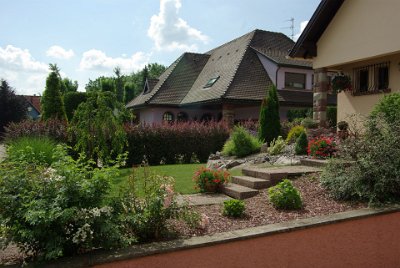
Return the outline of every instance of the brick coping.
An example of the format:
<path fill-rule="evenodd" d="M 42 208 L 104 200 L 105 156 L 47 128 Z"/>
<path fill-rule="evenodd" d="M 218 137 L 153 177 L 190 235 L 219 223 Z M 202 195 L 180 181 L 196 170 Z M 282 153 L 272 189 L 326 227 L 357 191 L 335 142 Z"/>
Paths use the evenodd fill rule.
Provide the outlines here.
<path fill-rule="evenodd" d="M 147 256 L 181 250 L 210 246 L 225 243 L 249 239 L 281 233 L 290 232 L 324 225 L 353 220 L 390 213 L 400 212 L 400 205 L 380 208 L 366 208 L 310 218 L 296 220 L 280 223 L 266 225 L 209 235 L 162 242 L 157 242 L 132 246 L 122 249 L 110 251 L 100 250 L 79 256 L 64 258 L 51 262 L 45 263 L 29 263 L 26 267 L 76 267 L 85 267 Z M 20 267 L 12 265 L 7 267 Z"/>

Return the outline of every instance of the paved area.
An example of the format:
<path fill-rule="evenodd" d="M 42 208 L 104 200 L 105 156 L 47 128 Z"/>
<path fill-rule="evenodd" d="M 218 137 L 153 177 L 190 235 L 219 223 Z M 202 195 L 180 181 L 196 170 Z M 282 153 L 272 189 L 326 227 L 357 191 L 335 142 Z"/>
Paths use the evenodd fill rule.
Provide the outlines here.
<path fill-rule="evenodd" d="M 5 158 L 6 150 L 4 145 L 2 144 L 0 144 L 0 161 L 4 159 Z"/>
<path fill-rule="evenodd" d="M 199 193 L 201 194 L 180 195 L 177 198 L 178 205 L 179 204 L 183 204 L 187 202 L 190 205 L 196 205 L 194 206 L 201 205 L 221 204 L 226 200 L 232 199 L 230 197 L 224 194 L 219 193 L 211 194 L 209 193 L 205 194 Z"/>

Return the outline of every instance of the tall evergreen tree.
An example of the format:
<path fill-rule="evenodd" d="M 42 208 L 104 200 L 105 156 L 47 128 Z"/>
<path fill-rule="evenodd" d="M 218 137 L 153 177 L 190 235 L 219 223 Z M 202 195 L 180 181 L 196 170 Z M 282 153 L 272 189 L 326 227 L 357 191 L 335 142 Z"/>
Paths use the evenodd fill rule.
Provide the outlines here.
<path fill-rule="evenodd" d="M 281 132 L 281 128 L 279 112 L 279 101 L 276 88 L 273 84 L 269 89 L 267 95 L 265 99 L 263 99 L 260 111 L 259 122 L 259 139 L 269 144 L 272 140 L 277 138 Z"/>
<path fill-rule="evenodd" d="M 115 76 L 116 76 L 115 81 L 115 87 L 117 99 L 119 102 L 124 103 L 125 99 L 124 84 L 124 78 L 122 74 L 121 75 L 121 71 L 120 67 L 116 67 L 114 70 Z"/>
<path fill-rule="evenodd" d="M 24 97 L 15 95 L 14 91 L 9 85 L 6 80 L 1 80 L 0 83 L 0 133 L 4 132 L 4 127 L 8 125 L 9 123 L 14 122 L 18 122 L 26 118 L 27 114 L 27 102 Z"/>
<path fill-rule="evenodd" d="M 46 80 L 46 87 L 41 100 L 42 114 L 41 119 L 46 120 L 52 118 L 54 118 L 62 120 L 66 120 L 66 115 L 63 100 L 61 96 L 61 81 L 59 75 L 58 76 L 55 70 L 51 71 Z"/>

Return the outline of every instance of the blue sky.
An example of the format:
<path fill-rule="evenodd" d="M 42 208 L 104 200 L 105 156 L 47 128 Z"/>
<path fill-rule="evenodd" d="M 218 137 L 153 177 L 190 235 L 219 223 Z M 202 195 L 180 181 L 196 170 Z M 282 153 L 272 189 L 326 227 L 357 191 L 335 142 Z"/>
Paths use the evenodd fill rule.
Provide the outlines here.
<path fill-rule="evenodd" d="M 112 75 L 115 67 L 120 66 L 123 72 L 127 74 L 142 68 L 148 63 L 157 62 L 168 66 L 185 51 L 204 52 L 255 29 L 260 29 L 291 34 L 289 18 L 293 17 L 295 21 L 295 34 L 299 34 L 319 3 L 319 0 L 232 0 L 228 1 L 214 0 L 146 0 L 139 1 L 126 0 L 0 0 L 0 78 L 5 79 L 16 89 L 17 94 L 41 94 L 44 89 L 49 63 L 57 63 L 63 75 L 77 81 L 82 91 L 89 78 L 93 79 L 101 75 Z"/>

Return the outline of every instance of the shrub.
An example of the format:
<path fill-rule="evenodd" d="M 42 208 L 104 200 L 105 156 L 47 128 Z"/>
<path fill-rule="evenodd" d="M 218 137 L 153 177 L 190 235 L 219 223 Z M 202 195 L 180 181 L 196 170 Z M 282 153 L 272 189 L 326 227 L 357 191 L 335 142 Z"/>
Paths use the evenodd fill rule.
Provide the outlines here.
<path fill-rule="evenodd" d="M 73 117 L 75 111 L 79 105 L 80 104 L 86 101 L 87 97 L 87 94 L 84 92 L 68 92 L 64 94 L 64 102 L 66 114 L 68 121 L 71 121 Z"/>
<path fill-rule="evenodd" d="M 135 238 L 123 236 L 123 227 L 117 223 L 118 217 L 106 197 L 110 189 L 109 180 L 118 174 L 118 166 L 101 169 L 94 169 L 81 159 L 75 160 L 68 156 L 64 148 L 59 145 L 54 151 L 53 156 L 54 160 L 50 167 L 37 164 L 36 155 L 24 154 L 16 156 L 12 154 L 0 163 L 0 217 L 5 227 L 7 242 L 15 244 L 28 254 L 38 255 L 45 259 L 52 259 L 62 256 L 75 254 L 96 248 L 110 248 L 128 244 Z"/>
<path fill-rule="evenodd" d="M 174 164 L 177 156 L 181 154 L 183 163 L 190 163 L 191 159 L 193 160 L 193 155 L 196 155 L 198 160 L 203 163 L 206 162 L 210 154 L 215 152 L 221 150 L 225 142 L 229 136 L 229 129 L 226 124 L 213 122 L 204 123 L 194 122 L 187 122 L 185 123 L 142 125 L 133 126 L 135 125 L 126 124 L 124 128 L 127 134 L 129 158 L 128 159 L 128 165 L 141 164 L 145 157 L 150 165 L 158 165 L 162 161 L 167 164 Z"/>
<path fill-rule="evenodd" d="M 337 123 L 337 107 L 329 106 L 328 105 L 326 113 L 327 117 L 327 122 L 329 127 L 335 127 Z"/>
<path fill-rule="evenodd" d="M 336 144 L 333 138 L 327 137 L 319 137 L 312 140 L 308 143 L 308 147 L 307 151 L 308 155 L 309 155 L 315 158 L 323 158 L 332 157 L 335 152 L 337 151 Z"/>
<path fill-rule="evenodd" d="M 305 108 L 301 109 L 289 109 L 287 112 L 287 119 L 289 122 L 293 122 L 296 119 L 302 119 L 307 117 L 311 117 L 312 115 L 312 108 Z"/>
<path fill-rule="evenodd" d="M 374 108 L 371 114 L 371 117 L 376 118 L 377 118 L 380 113 L 381 115 L 386 122 L 391 124 L 396 122 L 400 122 L 400 93 L 391 93 L 391 94 L 384 96 L 378 103 Z"/>
<path fill-rule="evenodd" d="M 124 151 L 126 144 L 126 134 L 123 127 L 123 123 L 129 119 L 129 114 L 124 105 L 118 102 L 114 93 L 108 92 L 95 92 L 89 94 L 87 101 L 78 106 L 70 126 L 69 131 L 71 135 L 71 139 L 76 140 L 74 148 L 77 152 L 81 152 L 86 154 L 86 156 L 96 161 L 100 160 L 105 163 Z"/>
<path fill-rule="evenodd" d="M 286 144 L 282 137 L 280 135 L 275 141 L 275 139 L 273 140 L 268 148 L 268 153 L 272 155 L 276 155 L 281 153 L 284 149 L 286 145 Z"/>
<path fill-rule="evenodd" d="M 295 142 L 297 139 L 301 134 L 301 133 L 305 132 L 305 128 L 302 126 L 295 126 L 291 128 L 288 134 L 286 139 L 286 143 L 290 144 L 291 143 Z"/>
<path fill-rule="evenodd" d="M 253 136 L 242 127 L 240 126 L 236 126 L 233 131 L 231 137 L 225 144 L 222 153 L 226 155 L 234 155 L 239 157 L 243 157 L 259 151 L 262 144 L 257 138 Z"/>
<path fill-rule="evenodd" d="M 68 139 L 67 132 L 67 122 L 55 119 L 50 119 L 46 121 L 39 121 L 27 120 L 17 123 L 12 123 L 6 127 L 6 131 L 4 135 L 6 141 L 11 141 L 23 137 L 47 137 L 52 139 L 58 142 L 67 143 Z"/>
<path fill-rule="evenodd" d="M 281 132 L 281 128 L 279 110 L 279 101 L 276 88 L 273 84 L 268 90 L 267 96 L 262 102 L 260 111 L 259 122 L 259 128 L 258 132 L 259 136 L 259 140 L 269 143 L 274 139 L 275 139 L 279 136 Z"/>
<path fill-rule="evenodd" d="M 240 200 L 233 199 L 229 200 L 224 201 L 223 214 L 225 216 L 236 218 L 242 217 L 244 214 L 245 209 L 245 205 L 244 201 Z"/>
<path fill-rule="evenodd" d="M 391 120 L 393 118 L 376 115 L 378 117 L 369 118 L 365 123 L 364 131 L 363 135 L 352 135 L 340 143 L 339 147 L 340 159 L 332 159 L 324 170 L 321 176 L 321 182 L 323 186 L 327 188 L 336 199 L 344 200 L 367 201 L 373 206 L 391 202 L 400 202 L 400 150 L 399 146 L 400 142 L 400 123 L 387 123 L 387 119 Z"/>
<path fill-rule="evenodd" d="M 313 120 L 314 119 L 309 118 L 305 118 L 301 121 L 301 125 L 307 129 L 311 129 L 318 128 L 318 122 Z"/>
<path fill-rule="evenodd" d="M 229 181 L 230 175 L 228 171 L 211 169 L 203 167 L 200 167 L 195 173 L 193 177 L 193 178 L 194 183 L 195 181 L 196 187 L 201 192 L 218 192 L 221 188 L 221 186 Z"/>
<path fill-rule="evenodd" d="M 308 141 L 306 132 L 302 132 L 298 138 L 297 137 L 295 148 L 295 154 L 298 155 L 303 155 L 307 154 L 307 151 Z"/>
<path fill-rule="evenodd" d="M 22 137 L 13 141 L 8 144 L 7 155 L 12 158 L 16 159 L 30 155 L 31 158 L 34 159 L 37 164 L 50 166 L 53 161 L 53 151 L 56 146 L 56 143 L 48 137 Z"/>
<path fill-rule="evenodd" d="M 268 189 L 269 199 L 273 206 L 279 209 L 302 209 L 302 201 L 301 196 L 299 192 L 292 184 L 290 180 L 285 179 L 281 182 L 275 186 Z"/>

